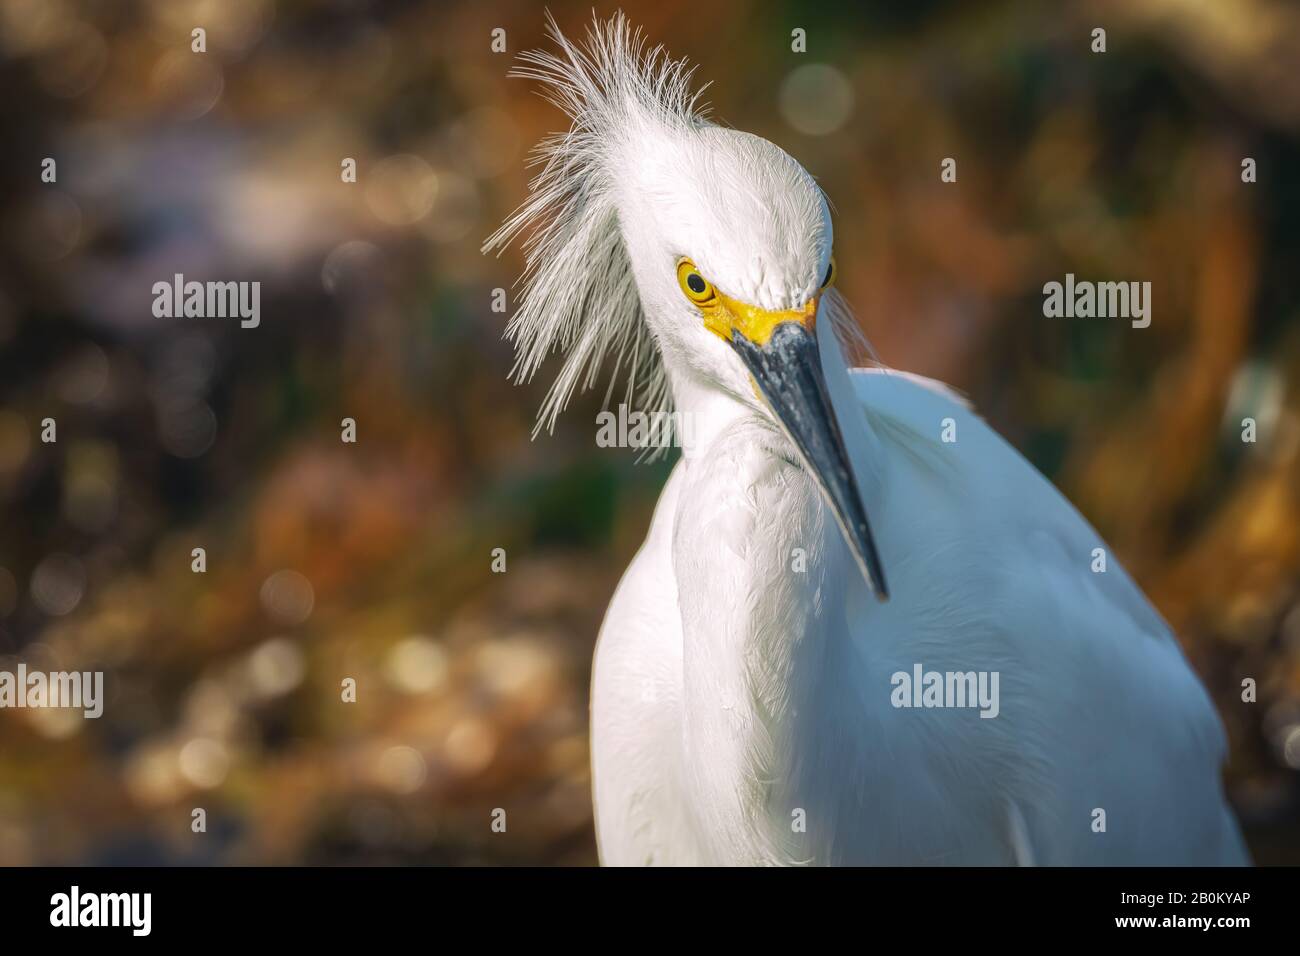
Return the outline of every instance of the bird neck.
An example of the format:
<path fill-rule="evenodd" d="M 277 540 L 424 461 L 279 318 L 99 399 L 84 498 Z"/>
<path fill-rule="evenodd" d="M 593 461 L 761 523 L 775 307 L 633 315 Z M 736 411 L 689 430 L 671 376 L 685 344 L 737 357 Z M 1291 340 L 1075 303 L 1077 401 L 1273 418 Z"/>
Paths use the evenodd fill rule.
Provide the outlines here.
<path fill-rule="evenodd" d="M 674 404 L 681 427 L 680 441 L 684 457 L 688 462 L 698 457 L 715 444 L 720 436 L 740 421 L 755 414 L 753 410 L 710 384 L 702 383 L 691 375 L 670 375 Z"/>
<path fill-rule="evenodd" d="M 673 564 L 683 624 L 683 738 L 685 773 L 699 788 L 692 806 L 701 832 L 753 862 L 798 856 L 800 839 L 788 827 L 791 812 L 803 805 L 802 770 L 790 764 L 791 755 L 809 752 L 806 743 L 796 743 L 841 710 L 838 697 L 826 694 L 835 677 L 827 670 L 850 643 L 845 628 L 849 584 L 857 569 L 815 484 L 781 433 L 756 411 L 721 395 L 688 407 L 700 411 L 697 457 L 686 459 L 674 527 Z M 788 824 L 759 832 L 746 824 L 758 813 Z"/>

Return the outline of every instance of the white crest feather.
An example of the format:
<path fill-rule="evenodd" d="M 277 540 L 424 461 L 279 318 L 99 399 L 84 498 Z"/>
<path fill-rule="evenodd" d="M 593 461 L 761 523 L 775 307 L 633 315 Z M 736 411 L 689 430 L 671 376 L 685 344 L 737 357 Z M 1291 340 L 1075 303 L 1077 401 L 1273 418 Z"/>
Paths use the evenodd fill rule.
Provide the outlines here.
<path fill-rule="evenodd" d="M 534 433 L 551 428 L 578 388 L 592 387 L 608 355 L 614 359 L 610 393 L 622 373 L 626 375 L 628 399 L 648 411 L 671 411 L 671 393 L 645 318 L 618 223 L 612 153 L 641 121 L 694 125 L 705 121 L 690 86 L 691 71 L 684 62 L 670 59 L 662 46 L 648 50 L 641 31 L 632 32 L 621 12 L 606 22 L 594 20 L 584 48 L 569 42 L 548 13 L 548 31 L 559 47 L 559 55 L 543 51 L 525 52 L 511 75 L 541 81 L 547 88 L 545 95 L 573 119 L 570 131 L 546 138 L 535 151 L 532 163 L 543 168 L 530 184 L 531 195 L 484 244 L 483 251 L 503 251 L 520 232 L 529 229 L 521 304 L 505 330 L 517 349 L 512 376 L 518 382 L 529 382 L 548 354 L 558 350 L 565 354 L 564 364 L 543 403 Z"/>
<path fill-rule="evenodd" d="M 583 47 L 568 41 L 548 12 L 547 31 L 558 47 L 558 54 L 539 50 L 522 53 L 510 76 L 537 80 L 546 86 L 543 95 L 571 117 L 570 130 L 545 138 L 534 151 L 530 164 L 543 167 L 530 184 L 530 195 L 484 243 L 482 251 L 500 253 L 527 230 L 520 305 L 505 329 L 517 352 L 511 375 L 518 384 L 530 381 L 550 353 L 563 352 L 564 362 L 539 411 L 534 437 L 545 427 L 549 432 L 576 391 L 592 388 L 607 359 L 614 361 L 606 404 L 622 374 L 626 377 L 626 401 L 651 414 L 672 411 L 672 396 L 662 362 L 645 317 L 619 225 L 616 198 L 617 159 L 647 125 L 694 127 L 709 124 L 707 108 L 698 103 L 704 88 L 691 92 L 692 67 L 669 56 L 663 46 L 649 48 L 640 30 L 632 30 L 622 12 L 603 22 L 594 16 Z M 832 292 L 825 312 L 853 356 L 862 358 L 865 341 L 844 300 Z"/>

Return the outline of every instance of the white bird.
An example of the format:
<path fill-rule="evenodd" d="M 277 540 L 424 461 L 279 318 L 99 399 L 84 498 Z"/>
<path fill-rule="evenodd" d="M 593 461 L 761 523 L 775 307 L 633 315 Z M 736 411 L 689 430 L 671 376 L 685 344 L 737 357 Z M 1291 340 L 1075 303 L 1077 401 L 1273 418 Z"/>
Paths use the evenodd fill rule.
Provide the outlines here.
<path fill-rule="evenodd" d="M 571 43 L 549 22 L 559 53 L 529 52 L 514 73 L 540 81 L 573 121 L 570 131 L 543 141 L 530 197 L 483 247 L 499 251 L 521 232 L 531 232 L 521 304 L 508 329 L 517 349 L 516 376 L 527 381 L 553 350 L 565 358 L 537 421 L 548 428 L 577 388 L 590 386 L 607 359 L 628 373 L 628 395 L 647 409 L 685 415 L 691 437 L 658 502 L 647 538 L 616 590 L 598 639 L 591 697 L 593 791 L 599 854 L 605 864 L 1239 864 L 1248 860 L 1219 779 L 1226 741 L 1214 708 L 1166 625 L 1083 518 L 1034 468 L 942 384 L 898 371 L 850 368 L 840 337 L 856 327 L 834 283 L 832 220 L 823 193 L 799 163 L 767 140 L 710 122 L 691 90 L 691 70 L 646 43 L 620 16 L 593 24 L 585 45 Z"/>

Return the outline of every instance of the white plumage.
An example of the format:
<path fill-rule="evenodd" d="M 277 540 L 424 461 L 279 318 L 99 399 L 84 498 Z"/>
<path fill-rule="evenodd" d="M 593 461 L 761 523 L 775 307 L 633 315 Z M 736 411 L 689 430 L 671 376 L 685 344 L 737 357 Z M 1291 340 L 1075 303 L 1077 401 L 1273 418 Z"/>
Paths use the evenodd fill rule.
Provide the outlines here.
<path fill-rule="evenodd" d="M 554 349 L 566 358 L 537 424 L 550 426 L 572 394 L 612 359 L 643 406 L 692 415 L 692 436 L 658 503 L 649 534 L 614 596 L 598 641 L 592 686 L 592 757 L 598 842 L 603 862 L 614 864 L 1237 864 L 1247 859 L 1219 781 L 1225 739 L 1210 702 L 1162 620 L 1111 556 L 1104 574 L 1092 570 L 1099 537 L 1060 494 L 946 387 L 905 373 L 850 368 L 839 336 L 855 327 L 841 296 L 824 286 L 834 238 L 826 202 L 812 178 L 791 157 L 762 139 L 714 125 L 697 110 L 685 67 L 651 51 L 617 18 L 594 26 L 585 49 L 567 42 L 551 24 L 561 54 L 527 53 L 521 74 L 543 81 L 574 121 L 572 130 L 543 144 L 532 196 L 487 244 L 498 250 L 524 229 L 533 229 L 522 306 L 509 327 L 518 349 L 517 376 L 527 380 Z M 899 707 L 896 676 L 923 671 L 998 675 L 996 717 L 969 706 Z"/>

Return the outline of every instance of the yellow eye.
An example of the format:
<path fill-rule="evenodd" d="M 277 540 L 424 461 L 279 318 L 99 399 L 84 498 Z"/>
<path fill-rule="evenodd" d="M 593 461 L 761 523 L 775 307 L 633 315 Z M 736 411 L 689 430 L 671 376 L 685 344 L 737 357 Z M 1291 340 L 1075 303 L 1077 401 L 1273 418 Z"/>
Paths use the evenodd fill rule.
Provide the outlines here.
<path fill-rule="evenodd" d="M 835 281 L 837 274 L 837 270 L 835 258 L 833 255 L 830 260 L 826 274 L 821 285 L 821 291 L 830 286 Z"/>
<path fill-rule="evenodd" d="M 683 258 L 677 264 L 677 276 L 680 287 L 689 300 L 697 305 L 706 306 L 712 303 L 716 298 L 716 291 L 711 283 L 701 275 L 694 263 L 690 259 Z"/>

